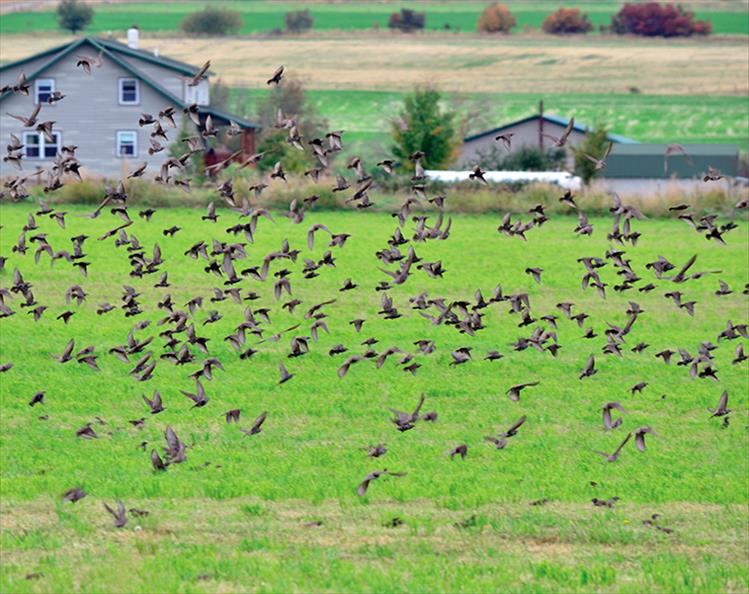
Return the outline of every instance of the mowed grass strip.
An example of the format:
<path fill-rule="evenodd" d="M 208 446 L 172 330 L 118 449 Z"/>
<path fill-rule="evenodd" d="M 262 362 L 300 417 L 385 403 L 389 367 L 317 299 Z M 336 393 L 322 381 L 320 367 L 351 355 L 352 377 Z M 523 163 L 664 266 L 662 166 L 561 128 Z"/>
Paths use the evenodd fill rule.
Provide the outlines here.
<path fill-rule="evenodd" d="M 132 518 L 123 531 L 112 528 L 99 499 L 89 496 L 73 506 L 47 498 L 21 503 L 0 503 L 4 562 L 0 574 L 2 591 L 25 592 L 119 591 L 136 592 L 254 592 L 258 591 L 315 592 L 353 591 L 364 592 L 474 592 L 478 591 L 539 592 L 746 592 L 749 587 L 744 564 L 747 534 L 740 526 L 748 521 L 746 507 L 672 504 L 654 506 L 623 503 L 613 510 L 595 508 L 590 504 L 496 505 L 467 510 L 446 509 L 424 500 L 410 504 L 386 502 L 364 505 L 329 502 L 315 506 L 296 501 L 270 502 L 246 497 L 220 502 L 196 498 L 128 500 L 128 506 L 151 512 L 146 518 Z M 657 510 L 662 525 L 674 531 L 669 535 L 641 523 Z"/>
<path fill-rule="evenodd" d="M 300 335 L 308 332 L 301 311 L 332 296 L 328 333 L 303 358 L 287 359 L 288 339 L 260 345 L 251 360 L 241 361 L 222 339 L 243 319 L 243 307 L 232 302 L 210 303 L 211 288 L 222 283 L 182 253 L 199 239 L 233 241 L 223 230 L 239 220 L 224 209 L 216 226 L 200 220 L 201 210 L 161 209 L 149 224 L 138 219 L 131 229 L 148 251 L 159 243 L 173 287 L 153 289 L 156 278 L 128 278 L 127 251 L 90 238 L 85 247 L 92 263 L 88 280 L 62 262 L 33 264 L 33 253 L 21 257 L 10 250 L 32 206 L 1 207 L 0 253 L 9 257 L 2 286 L 17 266 L 48 310 L 38 324 L 13 300 L 8 303 L 19 313 L 0 322 L 0 361 L 12 360 L 16 367 L 0 377 L 0 474 L 3 496 L 3 589 L 13 591 L 185 590 L 308 590 L 323 591 L 358 590 L 649 591 L 745 591 L 747 455 L 747 364 L 730 365 L 736 342 L 716 341 L 727 320 L 746 321 L 747 297 L 740 292 L 749 279 L 747 222 L 740 218 L 725 247 L 706 240 L 680 221 L 650 219 L 635 223 L 643 238 L 626 253 L 636 271 L 659 286 L 651 293 L 610 294 L 605 301 L 580 287 L 580 256 L 604 256 L 610 220 L 595 218 L 593 238 L 574 237 L 575 218 L 559 217 L 530 232 L 527 243 L 497 235 L 500 216 L 455 216 L 449 241 L 415 246 L 425 261 L 441 260 L 447 271 L 442 281 L 420 273 L 390 293 L 404 317 L 394 322 L 378 318 L 379 296 L 371 290 L 383 276 L 374 257 L 396 225 L 387 213 L 311 212 L 299 227 L 276 214 L 276 223 L 261 220 L 246 266 L 257 264 L 285 238 L 302 252 L 291 277 L 294 296 L 304 302 L 293 316 L 282 310 L 270 287 L 247 279 L 239 286 L 262 294 L 255 306 L 271 304 L 271 333 L 301 322 Z M 227 369 L 205 384 L 211 402 L 197 410 L 179 391 L 194 386 L 186 376 L 198 366 L 159 363 L 153 380 L 141 385 L 128 376 L 129 366 L 106 354 L 142 318 L 155 322 L 137 336 L 157 335 L 163 314 L 154 304 L 168 292 L 179 306 L 200 293 L 207 301 L 194 317 L 197 330 Z M 559 358 L 530 349 L 515 354 L 510 344 L 528 333 L 502 303 L 486 310 L 486 329 L 472 338 L 430 323 L 408 307 L 408 298 L 422 291 L 448 300 L 471 299 L 476 288 L 488 295 L 498 282 L 507 293 L 528 291 L 534 314 L 553 313 L 557 301 L 573 301 L 600 337 L 585 341 L 575 322 L 559 319 Z M 378 351 L 394 345 L 413 352 L 414 339 L 435 339 L 438 352 L 416 358 L 423 366 L 414 378 L 391 361 L 377 371 L 371 363 L 356 364 L 342 381 L 335 375 L 342 358 L 329 358 L 326 351 L 339 341 L 357 353 L 368 337 L 378 337 Z M 305 282 L 298 272 L 303 257 L 320 258 L 325 245 L 306 248 L 306 228 L 317 221 L 353 236 L 342 250 L 333 250 L 338 265 Z M 576 378 L 590 353 L 600 353 L 607 322 L 623 325 L 630 298 L 645 310 L 627 341 L 622 358 L 598 356 L 599 374 L 582 382 Z M 715 343 L 720 382 L 690 378 L 687 368 L 663 364 L 652 355 L 663 348 L 695 350 L 705 339 Z M 108 213 L 90 221 L 81 207 L 68 206 L 67 230 L 39 216 L 40 229 L 56 249 L 67 248 L 69 237 L 82 233 L 97 237 L 117 222 Z M 656 280 L 643 266 L 660 254 L 679 264 L 697 253 L 695 269 L 722 271 L 679 286 Z M 389 422 L 388 406 L 408 410 L 423 392 L 439 420 L 400 434 Z M 156 475 L 147 454 L 162 447 L 168 424 L 189 445 L 186 462 Z M 648 424 L 658 432 L 643 455 L 629 444 L 617 464 L 608 464 L 590 450 L 613 450 L 626 431 Z M 125 320 L 120 310 L 99 318 L 93 310 L 103 300 L 118 305 L 123 283 L 138 288 L 146 314 Z M 115 532 L 100 502 L 117 498 L 152 514 Z M 79 348 L 95 344 L 101 372 L 52 360 L 72 337 Z M 270 412 L 262 433 L 249 439 L 223 421 L 223 412 L 240 407 L 244 427 L 264 409 Z M 67 326 L 53 318 L 66 308 L 64 291 L 80 283 L 90 295 Z M 523 415 L 529 420 L 503 452 L 482 441 Z M 602 431 L 600 406 L 617 399 L 627 408 L 622 429 Z M 356 486 L 367 473 L 383 466 L 408 475 L 376 481 L 364 499 L 355 496 Z M 725 389 L 730 392 L 731 422 L 727 429 L 707 413 Z M 697 303 L 694 319 L 662 296 L 676 287 Z M 56 503 L 63 491 L 79 484 L 91 495 L 74 507 Z M 151 417 L 139 396 L 160 390 L 167 410 Z M 639 523 L 656 511 L 675 532 L 672 539 Z M 449 366 L 451 349 L 471 345 L 475 361 L 455 368 Z M 542 382 L 513 403 L 503 394 L 511 384 L 534 380 Z M 622 510 L 593 510 L 591 497 L 622 497 Z M 383 459 L 370 460 L 361 448 L 383 440 L 390 450 Z M 77 440 L 74 430 L 91 420 L 101 439 Z M 458 443 L 469 444 L 468 459 L 451 461 L 445 454 Z M 297 377 L 282 386 L 276 385 L 279 360 Z M 543 284 L 537 286 L 523 271 L 528 266 L 544 267 Z M 47 390 L 46 405 L 32 409 L 26 404 L 36 390 Z M 719 277 L 735 290 L 730 296 L 715 297 Z M 492 363 L 481 360 L 488 349 L 499 349 L 506 358 Z M 346 293 L 336 291 L 349 276 L 363 289 Z M 224 314 L 220 323 L 202 326 L 211 308 Z M 397 514 L 407 523 L 394 531 L 381 525 Z M 600 272 L 610 286 L 619 281 L 610 265 Z M 347 322 L 359 316 L 368 320 L 358 335 Z M 550 508 L 528 508 L 528 501 L 548 497 Z M 184 229 L 168 239 L 160 231 L 174 224 Z M 633 397 L 628 388 L 643 380 L 650 385 Z M 628 350 L 641 340 L 651 345 L 643 354 Z M 146 417 L 142 431 L 126 421 Z M 45 574 L 39 581 L 22 578 L 33 571 Z M 300 525 L 322 519 L 321 529 Z M 151 348 L 159 356 L 161 338 Z"/>
<path fill-rule="evenodd" d="M 386 28 L 391 13 L 405 6 L 426 13 L 425 29 L 474 32 L 480 15 L 487 3 L 483 2 L 433 2 L 384 4 L 379 2 L 341 3 L 267 2 L 236 2 L 224 1 L 210 3 L 239 11 L 245 21 L 240 33 L 256 33 L 284 28 L 284 13 L 294 10 L 309 9 L 315 20 L 314 25 L 315 30 L 351 30 L 375 28 Z M 143 31 L 178 31 L 182 19 L 189 14 L 204 8 L 205 3 L 199 2 L 147 3 L 128 3 L 96 6 L 95 18 L 86 31 L 97 33 L 124 29 L 137 22 Z M 718 5 L 707 3 L 697 3 L 692 7 L 697 18 L 711 21 L 714 34 L 749 34 L 749 23 L 741 16 L 742 2 L 729 2 Z M 59 28 L 54 11 L 26 11 L 7 14 L 0 21 L 0 33 L 27 33 L 35 31 L 53 31 Z M 521 31 L 528 28 L 539 29 L 545 18 L 559 7 L 553 3 L 534 2 L 530 3 L 508 3 L 517 21 L 514 31 Z M 601 25 L 608 26 L 620 5 L 615 2 L 593 2 L 579 5 L 597 29 Z"/>

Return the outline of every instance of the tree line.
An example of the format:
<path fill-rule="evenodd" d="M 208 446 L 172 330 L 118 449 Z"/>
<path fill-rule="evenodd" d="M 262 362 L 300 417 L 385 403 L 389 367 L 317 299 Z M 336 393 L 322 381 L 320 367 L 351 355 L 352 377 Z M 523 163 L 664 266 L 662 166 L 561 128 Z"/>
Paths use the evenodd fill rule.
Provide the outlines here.
<path fill-rule="evenodd" d="M 712 32 L 711 22 L 696 19 L 694 13 L 677 4 L 652 2 L 634 4 L 626 3 L 611 18 L 610 26 L 602 25 L 598 28 L 603 33 L 669 37 L 707 35 Z M 218 36 L 236 34 L 243 28 L 244 21 L 240 12 L 216 5 L 208 5 L 203 9 L 185 16 L 180 25 L 181 30 L 189 34 Z M 588 15 L 579 8 L 562 7 L 548 15 L 542 24 L 542 31 L 554 35 L 587 34 L 595 29 Z M 61 0 L 56 9 L 59 26 L 74 33 L 84 30 L 94 18 L 94 8 L 78 0 Z M 517 19 L 506 5 L 496 2 L 487 6 L 477 20 L 476 29 L 480 32 L 490 34 L 498 33 L 509 34 L 517 24 Z M 388 27 L 392 30 L 410 33 L 421 31 L 426 27 L 427 14 L 413 9 L 403 8 L 392 13 L 388 20 Z M 284 17 L 285 32 L 300 33 L 310 30 L 314 27 L 314 16 L 308 9 L 285 12 Z M 444 28 L 451 28 L 447 23 Z"/>

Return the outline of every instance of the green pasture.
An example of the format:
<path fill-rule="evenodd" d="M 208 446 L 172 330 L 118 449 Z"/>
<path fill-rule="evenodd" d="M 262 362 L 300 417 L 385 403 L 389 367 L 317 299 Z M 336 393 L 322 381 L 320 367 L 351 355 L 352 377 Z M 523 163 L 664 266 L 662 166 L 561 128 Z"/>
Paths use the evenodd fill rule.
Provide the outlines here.
<path fill-rule="evenodd" d="M 284 12 L 308 8 L 315 19 L 315 30 L 386 28 L 390 14 L 403 6 L 426 12 L 426 29 L 433 30 L 451 29 L 458 31 L 475 31 L 477 19 L 488 2 L 406 2 L 386 4 L 375 2 L 308 3 L 298 2 L 227 1 L 210 3 L 239 11 L 245 20 L 241 33 L 257 33 L 284 27 Z M 143 31 L 174 31 L 186 15 L 203 8 L 206 2 L 191 2 L 130 3 L 97 6 L 94 21 L 87 30 L 92 33 L 122 30 L 137 22 Z M 749 34 L 749 22 L 741 11 L 746 9 L 739 2 L 730 2 L 724 7 L 697 7 L 695 11 L 697 18 L 712 21 L 714 32 L 718 34 Z M 12 12 L 0 18 L 0 33 L 29 33 L 35 31 L 52 31 L 58 29 L 54 11 Z M 508 3 L 517 20 L 516 31 L 528 28 L 539 29 L 546 16 L 558 8 L 559 4 L 538 2 L 524 3 Z M 618 10 L 618 2 L 598 2 L 590 3 L 568 3 L 572 6 L 580 6 L 589 16 L 594 25 L 609 25 L 611 16 Z"/>
<path fill-rule="evenodd" d="M 509 94 L 472 93 L 456 94 L 445 93 L 445 106 L 458 112 L 464 120 L 465 135 L 469 135 L 488 130 L 521 118 L 538 113 L 538 102 L 543 99 L 546 113 L 568 118 L 573 116 L 579 123 L 593 127 L 600 123 L 606 124 L 613 133 L 646 143 L 735 143 L 745 152 L 749 146 L 749 114 L 744 97 L 688 96 L 668 96 L 637 94 L 617 95 L 577 94 L 541 95 L 529 93 Z M 404 93 L 394 92 L 309 89 L 306 95 L 334 129 L 343 129 L 351 151 L 375 158 L 390 147 L 390 123 L 402 109 Z M 231 89 L 231 109 L 252 114 L 268 91 L 258 89 Z"/>
<path fill-rule="evenodd" d="M 240 268 L 257 265 L 286 238 L 300 258 L 273 262 L 270 274 L 288 268 L 294 297 L 303 302 L 292 315 L 274 298 L 271 284 L 244 278 L 238 288 L 259 293 L 256 302 L 208 301 L 222 280 L 204 271 L 207 261 L 189 259 L 183 252 L 198 241 L 245 241 L 224 231 L 244 218 L 221 208 L 217 224 L 200 220 L 205 210 L 159 209 L 149 223 L 138 217 L 130 229 L 148 253 L 159 244 L 171 287 L 153 288 L 158 276 L 130 278 L 127 249 L 96 239 L 120 221 L 106 211 L 96 220 L 82 216 L 91 209 L 67 204 L 66 230 L 41 215 L 30 235 L 44 233 L 55 250 L 70 249 L 70 237 L 85 233 L 89 276 L 85 278 L 62 259 L 52 267 L 46 254 L 34 265 L 34 243 L 25 256 L 11 251 L 33 206 L 0 206 L 0 254 L 8 258 L 0 282 L 7 289 L 17 267 L 47 310 L 36 324 L 16 296 L 4 302 L 17 313 L 0 321 L 0 364 L 11 360 L 15 367 L 0 376 L 0 542 L 3 557 L 0 586 L 2 592 L 138 591 L 183 592 L 425 592 L 747 592 L 747 478 L 749 471 L 747 364 L 731 365 L 737 341 L 717 340 L 727 321 L 746 324 L 749 228 L 744 217 L 720 246 L 678 220 L 648 218 L 633 224 L 642 235 L 636 247 L 623 247 L 634 271 L 657 288 L 650 293 L 612 291 L 620 281 L 610 261 L 599 273 L 609 286 L 606 300 L 581 287 L 581 256 L 604 256 L 611 219 L 593 218 L 593 237 L 575 236 L 575 217 L 559 216 L 529 232 L 527 242 L 497 234 L 502 215 L 454 215 L 449 240 L 413 244 L 422 260 L 443 262 L 444 279 L 431 279 L 421 270 L 389 293 L 403 318 L 383 320 L 375 284 L 386 279 L 374 254 L 384 247 L 397 222 L 387 213 L 312 210 L 300 226 L 274 212 L 275 223 L 262 218 Z M 483 309 L 486 328 L 472 337 L 446 325 L 434 326 L 409 306 L 408 298 L 426 290 L 430 298 L 472 301 L 477 288 L 488 298 L 499 283 L 507 294 L 527 292 L 534 317 L 558 315 L 558 357 L 531 348 L 516 353 L 511 344 L 531 334 L 505 302 Z M 171 294 L 178 309 L 194 296 L 205 297 L 193 320 L 198 335 L 208 337 L 209 356 L 195 351 L 196 361 L 180 367 L 161 360 L 151 381 L 138 383 L 127 372 L 133 367 L 108 354 L 138 321 L 152 320 L 136 337 L 155 337 L 148 349 L 157 357 L 164 352 L 157 301 Z M 301 324 L 275 343 L 247 334 L 257 354 L 242 361 L 224 339 L 244 318 L 245 307 L 269 309 L 264 336 Z M 665 364 L 653 355 L 666 347 L 695 353 L 702 341 L 714 342 L 719 381 L 690 377 L 687 367 Z M 403 371 L 393 356 L 378 370 L 371 361 L 357 363 L 342 380 L 335 372 L 347 355 L 364 352 L 365 339 L 376 338 L 377 353 L 396 345 L 422 365 L 415 376 Z M 300 273 L 305 258 L 319 259 L 326 250 L 323 231 L 310 251 L 305 234 L 314 222 L 352 236 L 343 248 L 331 248 L 337 266 L 321 268 L 319 277 L 305 280 Z M 328 329 L 303 357 L 287 358 L 290 337 L 310 334 L 304 311 L 327 298 L 337 301 L 325 308 Z M 696 253 L 695 271 L 715 271 L 680 285 L 657 279 L 644 265 L 662 255 L 679 266 Z M 150 449 L 161 450 L 167 425 L 188 445 L 186 461 L 158 474 L 150 467 Z M 210 402 L 198 409 L 179 392 L 195 387 L 189 376 L 206 356 L 218 357 L 226 368 L 204 383 Z M 390 421 L 389 407 L 410 411 L 422 393 L 439 419 L 400 434 Z M 624 343 L 622 358 L 601 354 L 608 324 L 624 325 L 630 300 L 644 310 Z M 644 454 L 628 443 L 617 463 L 610 464 L 590 450 L 613 450 L 627 432 L 645 424 L 654 427 Z M 94 344 L 101 371 L 53 360 L 74 337 L 77 349 Z M 97 303 L 119 305 L 124 284 L 139 291 L 144 314 L 127 319 L 120 309 L 97 317 Z M 150 513 L 117 531 L 101 505 L 116 500 Z M 268 419 L 260 434 L 248 438 L 222 417 L 230 408 L 241 408 L 241 428 L 267 409 Z M 622 428 L 603 431 L 600 406 L 614 399 L 626 407 Z M 501 452 L 482 439 L 504 429 L 523 414 L 528 421 Z M 368 472 L 382 467 L 408 474 L 376 480 L 365 497 L 357 497 L 356 487 Z M 590 316 L 583 328 L 563 317 L 554 304 L 569 300 Z M 729 391 L 730 423 L 726 428 L 706 410 Z M 674 289 L 697 302 L 694 318 L 663 296 Z M 167 410 L 151 416 L 140 398 L 159 389 Z M 83 306 L 65 305 L 64 292 L 79 283 L 89 295 Z M 467 345 L 474 350 L 471 362 L 450 367 L 450 351 Z M 89 494 L 77 504 L 61 503 L 60 494 L 79 485 Z M 504 393 L 512 384 L 538 380 L 514 403 Z M 592 352 L 600 372 L 583 382 L 577 377 Z M 389 451 L 383 458 L 369 459 L 361 448 L 384 441 Z M 436 353 L 418 354 L 412 342 L 424 338 L 436 341 Z M 100 439 L 77 439 L 74 432 L 91 421 Z M 447 452 L 459 443 L 468 443 L 468 458 L 451 460 Z M 593 507 L 591 498 L 622 498 L 612 510 Z M 641 524 L 655 512 L 670 535 Z M 46 404 L 30 408 L 27 402 L 37 390 L 46 390 Z M 296 377 L 278 386 L 280 360 Z M 545 269 L 539 286 L 523 270 L 533 266 Z M 329 357 L 328 350 L 338 342 L 350 349 L 344 356 Z M 734 290 L 729 296 L 715 296 L 719 278 Z M 54 318 L 68 308 L 76 312 L 67 326 Z M 505 354 L 498 362 L 482 360 L 490 348 Z M 211 309 L 224 316 L 217 324 L 203 325 Z M 643 380 L 650 385 L 634 396 L 629 388 Z M 356 318 L 367 320 L 358 334 L 348 322 Z M 174 224 L 182 228 L 173 238 L 161 233 Z M 359 288 L 337 291 L 349 277 Z M 592 340 L 581 337 L 588 326 L 599 335 Z M 650 345 L 640 354 L 630 351 L 640 341 Z M 408 221 L 403 232 L 409 238 L 415 223 Z M 127 423 L 143 417 L 143 429 Z M 528 505 L 545 497 L 548 505 Z"/>

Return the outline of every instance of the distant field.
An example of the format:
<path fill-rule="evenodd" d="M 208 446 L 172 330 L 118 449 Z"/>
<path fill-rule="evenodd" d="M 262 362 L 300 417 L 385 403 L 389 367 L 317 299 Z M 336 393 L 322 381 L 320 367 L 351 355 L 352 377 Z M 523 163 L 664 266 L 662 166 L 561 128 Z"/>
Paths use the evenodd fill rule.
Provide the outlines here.
<path fill-rule="evenodd" d="M 257 102 L 266 92 L 265 80 L 278 64 L 286 64 L 288 75 L 303 80 L 313 102 L 334 127 L 346 130 L 350 149 L 367 157 L 380 155 L 389 143 L 389 122 L 400 111 L 403 95 L 418 84 L 431 84 L 445 92 L 450 104 L 466 117 L 466 134 L 478 132 L 537 112 L 539 99 L 545 100 L 546 112 L 571 117 L 584 124 L 606 123 L 615 133 L 645 142 L 729 142 L 738 144 L 744 152 L 749 148 L 749 112 L 745 106 L 749 87 L 749 53 L 743 40 L 643 40 L 636 43 L 602 36 L 572 42 L 535 34 L 492 39 L 444 34 L 417 36 L 319 33 L 316 37 L 256 39 L 188 39 L 143 36 L 142 48 L 159 50 L 161 54 L 197 65 L 210 57 L 216 78 L 233 87 L 235 100 L 246 89 L 247 113 L 254 114 Z M 16 60 L 71 38 L 52 35 L 22 35 L 0 45 L 0 61 Z"/>
<path fill-rule="evenodd" d="M 445 34 L 410 36 L 381 32 L 326 34 L 299 38 L 209 38 L 197 39 L 180 36 L 141 38 L 141 48 L 158 51 L 163 55 L 198 65 L 210 57 L 213 71 L 228 85 L 264 89 L 268 75 L 280 64 L 286 64 L 288 75 L 301 78 L 312 89 L 403 91 L 412 89 L 415 84 L 432 84 L 451 92 L 574 94 L 587 93 L 621 95 L 636 89 L 647 95 L 729 95 L 745 97 L 749 91 L 749 56 L 745 41 L 736 39 L 690 40 L 623 40 L 617 37 L 591 37 L 574 41 L 538 34 L 494 38 Z M 0 60 L 8 61 L 22 58 L 71 38 L 51 35 L 22 35 L 0 44 Z"/>
<path fill-rule="evenodd" d="M 544 99 L 546 113 L 567 117 L 575 117 L 576 121 L 593 127 L 600 122 L 608 125 L 612 132 L 643 142 L 664 143 L 736 143 L 745 152 L 749 146 L 749 115 L 744 97 L 572 94 L 475 94 L 447 94 L 445 104 L 458 111 L 465 118 L 467 135 L 496 127 L 513 120 L 537 113 L 539 100 Z M 403 92 L 309 90 L 308 95 L 320 114 L 327 118 L 332 128 L 344 129 L 351 150 L 369 157 L 380 155 L 390 144 L 390 122 L 402 108 Z M 239 101 L 245 100 L 250 114 L 268 91 L 255 89 L 232 89 L 233 107 L 237 107 Z"/>
<path fill-rule="evenodd" d="M 350 32 L 337 35 L 328 33 L 298 38 L 200 38 L 143 36 L 141 48 L 197 65 L 210 58 L 213 71 L 229 85 L 264 88 L 268 75 L 280 64 L 286 64 L 288 75 L 303 78 L 311 89 L 410 90 L 414 84 L 434 84 L 446 91 L 497 93 L 592 93 L 621 94 L 636 89 L 645 94 L 674 95 L 727 95 L 746 96 L 749 91 L 749 57 L 745 41 L 734 39 L 714 39 L 709 41 L 689 39 L 668 40 L 654 39 L 633 41 L 614 37 L 591 37 L 572 40 L 539 34 L 498 37 L 456 37 L 450 34 L 423 36 L 393 34 L 388 32 L 355 34 Z M 21 35 L 10 38 L 0 45 L 0 62 L 12 61 L 70 40 L 69 36 L 43 35 Z"/>
<path fill-rule="evenodd" d="M 284 27 L 283 15 L 286 11 L 308 8 L 315 19 L 315 28 L 319 30 L 339 29 L 344 30 L 386 27 L 389 15 L 404 5 L 426 13 L 426 28 L 433 30 L 448 28 L 461 31 L 475 31 L 477 18 L 488 2 L 468 2 L 422 3 L 406 2 L 386 4 L 378 2 L 345 3 L 259 2 L 210 2 L 213 6 L 220 4 L 241 12 L 245 21 L 241 33 L 256 33 Z M 159 3 L 146 2 L 96 6 L 96 16 L 88 32 L 101 32 L 123 30 L 136 21 L 144 31 L 171 31 L 177 29 L 184 16 L 205 6 L 206 2 Z M 749 20 L 740 11 L 746 6 L 739 1 L 717 4 L 697 3 L 694 10 L 698 18 L 711 21 L 716 34 L 749 34 Z M 52 31 L 58 28 L 54 13 L 50 11 L 8 13 L 0 19 L 0 33 L 42 31 Z M 538 28 L 548 14 L 558 8 L 558 4 L 540 2 L 518 3 L 509 2 L 509 6 L 518 21 L 515 29 Z M 618 8 L 619 4 L 614 2 L 580 3 L 595 25 L 609 24 L 611 16 Z"/>

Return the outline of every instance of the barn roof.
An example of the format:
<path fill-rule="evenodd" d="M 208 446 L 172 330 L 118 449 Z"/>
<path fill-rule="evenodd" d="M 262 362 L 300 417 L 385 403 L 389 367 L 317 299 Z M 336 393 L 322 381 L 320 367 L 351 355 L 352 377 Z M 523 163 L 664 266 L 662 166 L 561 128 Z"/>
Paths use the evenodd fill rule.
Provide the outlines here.
<path fill-rule="evenodd" d="M 491 135 L 495 135 L 519 125 L 539 119 L 543 117 L 543 121 L 563 127 L 568 126 L 569 120 L 561 117 L 547 114 L 541 115 L 535 114 L 530 116 L 508 123 L 493 129 L 472 135 L 464 138 L 463 141 L 468 142 L 482 138 Z M 614 134 L 609 134 L 608 137 L 611 141 L 621 144 L 637 144 L 638 141 L 622 136 Z M 590 128 L 577 122 L 573 125 L 572 129 L 583 134 Z"/>

